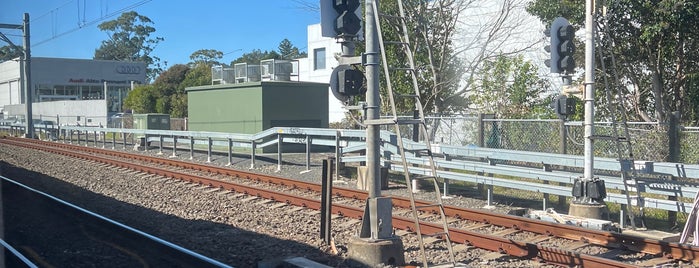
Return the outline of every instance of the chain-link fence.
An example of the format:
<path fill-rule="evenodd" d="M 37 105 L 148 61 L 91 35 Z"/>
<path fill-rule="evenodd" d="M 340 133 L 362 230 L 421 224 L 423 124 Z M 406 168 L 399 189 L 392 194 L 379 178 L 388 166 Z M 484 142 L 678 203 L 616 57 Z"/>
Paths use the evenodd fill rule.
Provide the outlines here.
<path fill-rule="evenodd" d="M 584 155 L 584 127 L 582 122 L 565 122 L 565 133 L 561 132 L 561 120 L 527 120 L 505 119 L 483 119 L 483 147 L 554 153 L 561 153 L 563 148 L 561 143 L 565 140 L 565 149 L 567 154 Z M 628 122 L 628 128 L 631 146 L 635 159 L 651 161 L 669 161 L 671 152 L 670 143 L 671 129 L 678 131 L 679 139 L 678 157 L 680 162 L 687 163 L 697 163 L 699 159 L 699 128 L 670 128 L 667 124 L 636 122 Z M 618 158 L 616 142 L 610 139 L 597 139 L 594 143 L 594 155 L 599 157 Z M 595 136 L 616 136 L 613 123 L 608 122 L 595 122 Z M 621 125 L 616 125 L 616 133 L 621 137 L 625 136 L 624 129 Z"/>
<path fill-rule="evenodd" d="M 483 135 L 483 147 L 541 152 L 554 153 L 559 153 L 560 143 L 561 143 L 560 134 L 560 122 L 557 120 L 527 120 L 505 119 L 482 119 Z"/>
<path fill-rule="evenodd" d="M 699 127 L 682 127 L 679 136 L 680 149 L 679 160 L 682 163 L 686 163 L 699 164 Z"/>
<path fill-rule="evenodd" d="M 426 122 L 434 143 L 462 146 L 475 145 L 485 147 L 551 153 L 562 153 L 562 141 L 565 141 L 566 154 L 584 155 L 584 127 L 582 122 L 565 122 L 565 132 L 561 131 L 561 120 L 503 119 L 495 119 L 491 116 L 475 115 L 462 115 L 460 116 L 427 116 Z M 667 124 L 634 122 L 628 122 L 628 129 L 635 160 L 668 161 L 675 158 L 682 163 L 699 163 L 699 127 L 671 127 Z M 32 115 L 36 124 L 75 125 L 120 128 L 134 128 L 132 114 L 117 114 L 110 117 L 95 117 L 75 115 L 62 116 Z M 599 157 L 618 158 L 615 141 L 600 139 L 595 141 L 594 154 Z M 595 122 L 595 135 L 615 136 L 613 123 L 605 122 Z M 187 118 L 170 118 L 171 130 L 188 130 Z M 415 134 L 413 125 L 400 125 L 403 138 L 412 139 Z M 674 133 L 678 138 L 676 157 L 671 157 L 672 152 L 670 138 Z M 3 123 L 20 123 L 25 121 L 22 115 L 3 119 Z M 394 126 L 382 126 L 383 130 L 394 131 Z M 624 129 L 617 125 L 617 131 L 622 137 Z M 399 116 L 405 120 L 414 116 Z"/>
<path fill-rule="evenodd" d="M 464 115 L 451 117 L 439 116 L 427 116 L 425 120 L 429 133 L 434 143 L 465 146 L 471 144 L 477 144 L 479 118 L 475 115 Z M 413 125 L 400 125 L 400 130 L 403 138 L 423 140 L 419 133 L 418 129 Z M 395 126 L 391 125 L 384 125 L 380 129 L 388 131 L 395 132 Z M 398 116 L 399 119 L 412 119 L 414 116 Z M 382 116 L 383 119 L 392 118 L 388 116 Z"/>
<path fill-rule="evenodd" d="M 668 139 L 668 126 L 663 124 L 654 123 L 632 122 L 627 123 L 632 151 L 634 155 L 634 159 L 640 160 L 657 161 L 665 161 L 669 158 Z M 568 154 L 584 155 L 584 128 L 580 122 L 572 122 L 567 126 L 568 134 L 566 138 L 568 143 Z M 594 155 L 599 157 L 618 158 L 616 141 L 611 140 L 600 139 L 594 141 Z M 608 122 L 595 122 L 595 135 L 600 136 L 615 136 L 614 124 Z M 620 124 L 616 130 L 617 135 L 624 136 L 624 129 Z"/>

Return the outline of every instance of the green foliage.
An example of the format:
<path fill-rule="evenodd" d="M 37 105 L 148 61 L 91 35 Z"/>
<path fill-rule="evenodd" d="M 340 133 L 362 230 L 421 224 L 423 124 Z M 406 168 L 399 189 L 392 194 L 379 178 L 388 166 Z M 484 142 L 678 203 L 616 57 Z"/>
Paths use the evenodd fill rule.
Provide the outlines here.
<path fill-rule="evenodd" d="M 185 117 L 188 115 L 187 106 L 187 96 L 185 90 L 188 87 L 207 85 L 211 83 L 211 65 L 203 63 L 198 63 L 192 67 L 182 64 L 174 65 L 160 74 L 153 84 L 136 88 L 126 98 L 124 106 L 133 110 L 137 113 L 162 113 L 169 114 L 175 118 Z"/>
<path fill-rule="evenodd" d="M 13 47 L 8 45 L 9 46 L 4 46 L 0 47 L 0 62 L 11 60 L 21 57 L 23 51 L 14 49 Z"/>
<path fill-rule="evenodd" d="M 307 56 L 307 53 L 301 53 L 298 48 L 293 45 L 288 39 L 285 39 L 280 42 L 278 48 L 280 56 L 280 59 L 293 59 L 302 58 Z"/>
<path fill-rule="evenodd" d="M 695 53 L 699 48 L 699 5 L 696 1 L 678 0 L 644 1 L 636 0 L 620 0 L 610 2 L 606 7 L 606 16 L 598 15 L 600 34 L 596 41 L 596 50 L 605 56 L 596 60 L 597 96 L 603 96 L 606 89 L 605 80 L 610 81 L 609 88 L 614 96 L 621 96 L 631 120 L 656 121 L 665 122 L 671 112 L 680 111 L 683 121 L 696 120 L 699 103 L 696 97 L 697 84 L 692 77 L 699 74 L 699 54 Z M 584 24 L 584 1 L 533 0 L 527 8 L 528 12 L 540 18 L 543 22 L 548 23 L 556 16 L 564 16 L 580 29 Z M 607 110 L 601 109 L 599 114 L 600 119 L 608 116 Z"/>
<path fill-rule="evenodd" d="M 557 17 L 561 16 L 567 18 L 571 24 L 579 28 L 584 25 L 585 19 L 585 1 L 567 0 L 537 0 L 529 2 L 525 10 L 531 14 L 540 18 L 542 22 L 549 24 Z"/>
<path fill-rule="evenodd" d="M 124 101 L 124 107 L 130 109 L 135 113 L 151 113 L 156 111 L 156 103 L 157 95 L 156 89 L 154 85 L 143 85 L 137 87 L 128 94 Z"/>
<path fill-rule="evenodd" d="M 256 49 L 251 52 L 245 53 L 240 57 L 230 63 L 231 66 L 238 63 L 245 63 L 253 65 L 259 64 L 261 60 L 272 59 L 280 59 L 280 54 L 275 51 L 264 51 L 264 52 L 259 49 Z"/>
<path fill-rule="evenodd" d="M 189 57 L 193 65 L 201 64 L 210 65 L 223 65 L 219 62 L 223 57 L 223 52 L 213 49 L 201 49 L 192 53 Z"/>
<path fill-rule="evenodd" d="M 101 43 L 100 47 L 95 50 L 94 59 L 144 62 L 147 66 L 147 76 L 150 81 L 157 76 L 162 70 L 159 62 L 159 58 L 151 55 L 152 52 L 159 42 L 165 39 L 161 37 L 150 37 L 157 30 L 152 26 L 153 22 L 148 17 L 141 15 L 134 11 L 123 12 L 117 19 L 101 23 L 97 27 L 102 31 L 107 32 L 109 38 Z"/>
<path fill-rule="evenodd" d="M 493 60 L 485 60 L 479 74 L 474 77 L 479 77 L 479 81 L 471 81 L 471 85 L 477 89 L 477 93 L 470 96 L 471 102 L 479 107 L 479 112 L 495 114 L 502 118 L 550 118 L 552 113 L 545 111 L 550 110 L 551 99 L 539 97 L 550 87 L 547 81 L 538 77 L 538 68 L 521 56 L 512 57 L 501 55 Z"/>
<path fill-rule="evenodd" d="M 387 64 L 394 69 L 390 72 L 392 88 L 395 94 L 405 94 L 412 95 L 417 93 L 421 96 L 422 108 L 426 113 L 440 114 L 459 113 L 468 105 L 468 100 L 459 95 L 454 93 L 457 89 L 463 69 L 452 42 L 456 33 L 455 23 L 458 19 L 457 4 L 453 1 L 424 1 L 411 0 L 404 1 L 406 16 L 405 22 L 408 29 L 410 48 L 415 65 L 415 70 L 419 93 L 415 91 L 410 73 L 395 68 L 408 68 L 408 58 L 402 47 L 395 45 L 386 45 Z M 382 26 L 383 41 L 403 41 L 403 30 L 391 18 L 383 17 L 380 22 Z M 411 114 L 416 107 L 411 98 L 395 98 L 397 114 Z M 397 1 L 385 1 L 380 4 L 383 12 L 389 14 L 399 14 Z M 384 72 L 381 71 L 380 92 L 382 96 L 387 96 L 387 86 Z M 384 113 L 390 112 L 390 104 L 387 97 L 383 97 L 381 106 Z M 358 46 L 358 52 L 363 52 L 363 46 Z"/>
<path fill-rule="evenodd" d="M 212 80 L 211 73 L 211 65 L 203 64 L 197 64 L 187 72 L 183 81 L 181 82 L 180 87 L 183 88 L 190 87 L 207 85 L 211 84 L 211 78 Z M 184 91 L 180 92 L 184 94 Z"/>
<path fill-rule="evenodd" d="M 170 96 L 170 102 L 171 108 L 169 113 L 171 117 L 178 118 L 183 118 L 188 116 L 187 95 L 183 93 L 179 93 Z"/>
<path fill-rule="evenodd" d="M 154 83 L 159 95 L 158 97 L 164 97 L 172 95 L 178 93 L 184 93 L 184 88 L 181 83 L 186 79 L 186 74 L 190 71 L 190 67 L 186 65 L 182 64 L 176 64 L 160 74 L 157 78 Z"/>
<path fill-rule="evenodd" d="M 231 62 L 231 66 L 237 63 L 244 63 L 257 65 L 260 61 L 270 59 L 293 59 L 306 57 L 308 53 L 302 52 L 287 39 L 283 39 L 280 43 L 278 47 L 279 51 L 263 51 L 259 49 L 255 49 L 251 52 L 245 53 L 243 55 Z"/>

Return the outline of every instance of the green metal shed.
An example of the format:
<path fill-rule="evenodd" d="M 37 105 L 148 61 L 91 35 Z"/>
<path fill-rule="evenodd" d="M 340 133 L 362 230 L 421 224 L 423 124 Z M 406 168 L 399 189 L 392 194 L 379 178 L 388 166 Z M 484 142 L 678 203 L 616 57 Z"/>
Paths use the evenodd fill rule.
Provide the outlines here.
<path fill-rule="evenodd" d="M 170 114 L 161 114 L 152 113 L 148 114 L 133 114 L 133 129 L 144 129 L 165 130 L 170 130 Z"/>
<path fill-rule="evenodd" d="M 328 127 L 328 83 L 276 81 L 263 81 L 234 84 L 225 84 L 185 88 L 188 96 L 188 125 L 190 131 L 208 131 L 253 134 L 274 127 L 300 127 L 323 128 Z"/>

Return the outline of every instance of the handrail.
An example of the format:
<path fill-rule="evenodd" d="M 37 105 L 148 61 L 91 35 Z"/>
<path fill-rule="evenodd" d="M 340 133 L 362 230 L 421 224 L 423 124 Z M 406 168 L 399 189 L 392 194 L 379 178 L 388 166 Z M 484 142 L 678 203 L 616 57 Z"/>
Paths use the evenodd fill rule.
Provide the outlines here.
<path fill-rule="evenodd" d="M 493 174 L 502 178 L 481 177 L 461 172 L 446 172 L 440 176 L 452 180 L 480 183 L 495 186 L 568 196 L 572 190 L 572 182 L 581 174 L 568 170 L 543 170 L 534 166 L 556 166 L 577 169 L 583 168 L 584 160 L 583 156 L 486 148 L 471 146 L 458 146 L 437 144 L 432 147 L 433 153 L 446 157 L 436 162 L 437 166 L 443 169 L 458 170 L 468 172 L 483 172 Z M 90 133 L 123 133 L 147 137 L 148 141 L 159 141 L 161 136 L 165 142 L 174 142 L 173 136 L 189 138 L 199 144 L 208 143 L 245 149 L 279 146 L 279 138 L 283 144 L 304 144 L 310 140 L 310 145 L 333 147 L 339 144 L 336 156 L 340 161 L 346 163 L 367 161 L 363 155 L 349 155 L 365 150 L 365 130 L 359 130 L 280 127 L 271 128 L 255 134 L 243 134 L 216 132 L 157 130 L 61 126 L 60 131 L 63 136 L 69 132 Z M 699 184 L 690 180 L 673 180 L 677 178 L 699 179 L 699 165 L 663 162 L 650 162 L 640 161 L 637 165 L 651 166 L 645 171 L 648 178 L 641 179 L 640 191 L 651 194 L 693 198 L 699 191 Z M 620 178 L 609 174 L 620 171 L 621 165 L 616 159 L 595 157 L 594 166 L 609 189 L 623 189 L 623 183 Z M 394 171 L 401 171 L 400 167 L 389 165 L 390 160 L 400 159 L 398 155 L 396 135 L 390 131 L 380 131 L 382 163 Z M 688 211 L 693 205 L 684 202 L 657 198 L 644 197 L 642 206 L 680 212 Z M 413 149 L 424 148 L 424 144 L 403 139 L 404 146 Z M 411 164 L 422 165 L 426 159 L 410 155 L 406 157 Z M 627 202 L 610 192 L 606 201 L 617 203 Z M 524 178 L 535 180 L 534 182 L 508 179 L 509 177 Z M 529 163 L 531 167 L 511 165 L 506 163 Z M 419 169 L 409 168 L 411 172 L 418 174 L 424 173 Z M 189 143 L 191 140 L 177 139 L 178 143 Z M 555 186 L 544 182 L 556 182 L 564 184 Z M 8 126 L 0 126 L 6 130 Z"/>

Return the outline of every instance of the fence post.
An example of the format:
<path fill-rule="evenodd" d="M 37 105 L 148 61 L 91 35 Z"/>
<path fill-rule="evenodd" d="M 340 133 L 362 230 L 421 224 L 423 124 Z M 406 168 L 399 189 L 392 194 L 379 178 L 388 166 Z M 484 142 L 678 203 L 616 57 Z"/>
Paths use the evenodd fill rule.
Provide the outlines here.
<path fill-rule="evenodd" d="M 566 124 L 566 118 L 564 117 L 560 117 L 559 125 L 560 127 L 559 133 L 560 135 L 560 139 L 559 152 L 564 155 L 567 154 L 567 132 L 565 122 Z M 558 198 L 558 208 L 562 208 L 566 206 L 566 196 L 559 195 Z M 564 183 L 558 183 L 558 185 L 564 185 Z"/>
<path fill-rule="evenodd" d="M 485 147 L 485 143 L 484 140 L 485 140 L 484 135 L 485 137 L 484 123 L 483 121 L 485 117 L 485 115 L 481 113 L 479 113 L 478 116 L 478 130 L 477 145 L 482 148 Z"/>
<path fill-rule="evenodd" d="M 674 111 L 676 112 L 672 112 L 669 118 L 668 135 L 668 156 L 667 161 L 675 163 L 680 162 L 680 140 L 679 133 L 680 127 L 679 125 L 680 115 L 678 111 Z M 677 225 L 677 211 L 668 211 L 668 222 L 673 226 Z M 668 196 L 668 200 L 677 201 L 677 193 L 673 196 Z M 674 180 L 676 179 L 674 176 L 670 179 Z"/>
<path fill-rule="evenodd" d="M 675 163 L 680 161 L 680 144 L 679 129 L 680 131 L 679 123 L 680 117 L 679 112 L 676 111 L 671 113 L 669 120 L 668 135 L 668 149 L 669 149 L 667 162 L 672 162 L 676 162 Z"/>

